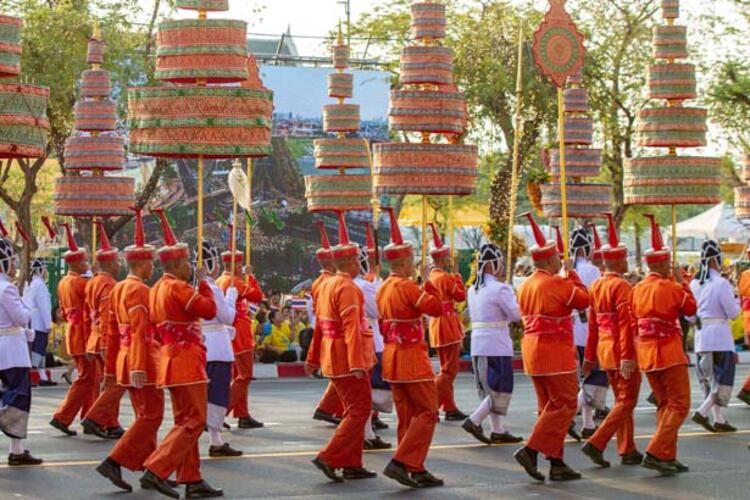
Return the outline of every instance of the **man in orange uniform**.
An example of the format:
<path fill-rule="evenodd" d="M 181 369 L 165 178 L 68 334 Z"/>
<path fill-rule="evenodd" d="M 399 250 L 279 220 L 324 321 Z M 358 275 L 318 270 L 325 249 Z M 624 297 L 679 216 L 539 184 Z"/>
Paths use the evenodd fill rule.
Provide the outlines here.
<path fill-rule="evenodd" d="M 207 411 L 207 393 L 206 352 L 199 323 L 200 319 L 213 319 L 216 315 L 216 307 L 211 288 L 205 280 L 205 269 L 196 269 L 196 277 L 199 284 L 197 291 L 188 282 L 192 271 L 189 259 L 189 249 L 185 243 L 179 243 L 175 237 L 163 210 L 157 210 L 161 220 L 165 246 L 159 248 L 158 255 L 164 270 L 163 276 L 150 291 L 149 303 L 150 319 L 162 344 L 159 356 L 156 384 L 169 390 L 174 420 L 174 426 L 152 454 L 144 462 L 145 473 L 139 481 L 143 489 L 153 489 L 173 498 L 179 498 L 179 494 L 167 482 L 167 478 L 175 471 L 178 484 L 186 484 L 186 498 L 199 498 L 223 496 L 222 490 L 213 488 L 201 478 L 198 439 L 206 427 Z"/>
<path fill-rule="evenodd" d="M 124 249 L 124 253 L 129 269 L 127 278 L 114 286 L 111 296 L 112 313 L 110 317 L 105 362 L 105 374 L 115 374 L 117 385 L 128 389 L 135 416 L 134 421 L 103 462 L 96 467 L 97 472 L 109 480 L 117 487 L 132 492 L 132 487 L 122 479 L 121 466 L 133 471 L 142 470 L 144 461 L 156 448 L 158 431 L 164 415 L 164 394 L 162 389 L 156 387 L 156 373 L 160 344 L 154 336 L 149 313 L 149 287 L 144 283 L 152 277 L 155 248 L 145 244 L 141 210 L 135 209 L 135 244 Z"/>
<path fill-rule="evenodd" d="M 362 446 L 365 436 L 365 425 L 369 420 L 372 402 L 370 382 L 367 373 L 375 364 L 375 354 L 372 333 L 364 317 L 364 296 L 352 279 L 359 274 L 359 246 L 350 242 L 343 212 L 339 211 L 339 244 L 331 250 L 337 274 L 323 283 L 317 294 L 316 310 L 318 315 L 318 326 L 322 339 L 312 345 L 308 355 L 305 370 L 308 375 L 319 368 L 324 376 L 328 378 L 344 407 L 343 418 L 327 445 L 312 462 L 330 479 L 336 481 L 372 478 L 377 474 L 362 467 Z M 343 478 L 335 471 L 343 468 Z"/>
<path fill-rule="evenodd" d="M 682 347 L 682 333 L 679 322 L 680 315 L 690 317 L 697 313 L 697 303 L 679 268 L 671 270 L 671 250 L 663 245 L 659 228 L 653 215 L 648 214 L 651 224 L 652 248 L 643 253 L 650 272 L 646 278 L 634 287 L 632 297 L 632 311 L 638 322 L 637 360 L 640 371 L 645 372 L 657 403 L 657 428 L 647 448 L 643 466 L 667 474 L 689 471 L 688 467 L 676 460 L 678 431 L 690 411 L 690 384 L 688 370 L 688 359 Z"/>
<path fill-rule="evenodd" d="M 576 413 L 578 389 L 576 349 L 574 345 L 572 311 L 588 309 L 589 297 L 587 289 L 571 266 L 566 261 L 564 275 L 560 275 L 562 266 L 556 244 L 547 242 L 531 214 L 527 213 L 537 243 L 530 251 L 536 270 L 519 288 L 518 299 L 524 325 L 524 333 L 521 346 L 525 372 L 531 377 L 538 400 L 538 418 L 525 446 L 514 453 L 516 459 L 531 477 L 539 481 L 544 481 L 545 477 L 537 468 L 537 455 L 542 452 L 550 462 L 550 480 L 557 481 L 578 479 L 582 476 L 563 462 L 564 441 L 569 425 Z"/>
<path fill-rule="evenodd" d="M 738 286 L 741 302 L 745 340 L 745 345 L 750 345 L 750 269 L 742 272 Z M 737 395 L 738 399 L 750 405 L 750 375 L 748 375 L 744 382 L 743 386 Z M 748 258 L 750 258 L 750 249 L 747 253 Z"/>
<path fill-rule="evenodd" d="M 110 297 L 120 270 L 119 251 L 110 245 L 103 223 L 99 222 L 100 249 L 96 253 L 98 270 L 86 287 L 86 303 L 90 314 L 92 332 L 87 343 L 87 356 L 93 359 L 99 366 L 99 372 L 104 371 L 104 385 L 101 393 L 81 423 L 85 434 L 93 434 L 104 439 L 119 439 L 125 432 L 119 424 L 118 419 L 120 402 L 126 389 L 115 382 L 114 363 L 109 363 L 111 368 L 108 373 L 104 367 L 106 358 L 116 359 L 119 349 L 115 348 L 110 350 L 107 341 L 110 337 L 110 317 L 114 312 Z"/>
<path fill-rule="evenodd" d="M 378 290 L 376 300 L 385 344 L 382 361 L 382 379 L 390 384 L 398 418 L 398 444 L 395 454 L 384 470 L 384 475 L 406 486 L 416 488 L 442 486 L 444 482 L 426 470 L 424 464 L 432 439 L 438 415 L 437 391 L 423 328 L 422 315 L 441 316 L 443 311 L 438 292 L 430 282 L 425 280 L 424 290 L 413 280 L 414 270 L 414 259 L 412 245 L 403 241 L 393 209 L 386 208 L 390 216 L 391 242 L 384 250 L 384 257 L 390 264 L 391 273 Z"/>
<path fill-rule="evenodd" d="M 61 315 L 67 324 L 66 337 L 66 346 L 68 354 L 73 357 L 78 373 L 65 398 L 52 417 L 49 425 L 72 437 L 78 433 L 69 427 L 78 412 L 84 417 L 95 401 L 99 391 L 99 380 L 96 361 L 86 357 L 86 346 L 91 330 L 90 319 L 85 301 L 85 291 L 87 280 L 83 275 L 89 270 L 86 250 L 78 248 L 68 224 L 64 224 L 69 250 L 62 255 L 70 270 L 58 285 L 58 299 Z"/>
<path fill-rule="evenodd" d="M 615 395 L 615 404 L 608 415 L 581 450 L 597 465 L 608 468 L 610 463 L 603 458 L 603 451 L 613 435 L 617 433 L 618 452 L 623 465 L 640 465 L 644 456 L 637 451 L 634 439 L 633 411 L 638 401 L 641 379 L 635 360 L 635 336 L 637 325 L 631 311 L 632 286 L 622 277 L 628 270 L 628 250 L 626 246 L 620 245 L 612 213 L 607 213 L 609 221 L 608 235 L 609 245 L 602 249 L 606 271 L 604 275 L 593 283 L 591 289 L 591 306 L 589 310 L 589 330 L 582 372 L 587 376 L 595 365 L 606 371 L 609 382 Z"/>
<path fill-rule="evenodd" d="M 443 310 L 441 317 L 431 318 L 429 324 L 430 345 L 437 350 L 440 363 L 440 371 L 436 378 L 436 385 L 438 393 L 438 407 L 444 411 L 446 421 L 462 421 L 469 417 L 458 409 L 454 399 L 453 384 L 458 372 L 460 355 L 464 336 L 461 322 L 457 315 L 455 305 L 466 300 L 466 291 L 460 274 L 452 272 L 451 249 L 443 244 L 435 223 L 430 223 L 434 241 L 434 247 L 430 252 L 433 264 L 433 268 L 429 275 L 429 280 L 439 294 Z"/>
<path fill-rule="evenodd" d="M 314 314 L 312 318 L 314 331 L 310 349 L 314 348 L 319 351 L 320 346 L 313 344 L 319 343 L 322 338 L 318 323 L 318 314 L 315 308 L 318 294 L 323 283 L 334 276 L 335 269 L 330 244 L 323 221 L 316 221 L 315 224 L 319 226 L 321 242 L 321 247 L 316 251 L 316 256 L 321 268 L 320 274 L 311 286 L 311 292 Z M 338 426 L 344 411 L 344 407 L 330 381 L 314 412 L 313 419 L 328 422 Z"/>
<path fill-rule="evenodd" d="M 232 345 L 234 354 L 233 377 L 230 387 L 230 397 L 227 415 L 231 414 L 238 419 L 238 427 L 242 429 L 258 428 L 263 427 L 263 423 L 253 418 L 249 413 L 248 404 L 249 387 L 253 376 L 254 346 L 255 342 L 251 319 L 248 311 L 250 303 L 260 303 L 263 299 L 263 293 L 249 266 L 244 280 L 242 274 L 243 251 L 238 250 L 230 251 L 221 254 L 225 272 L 216 281 L 216 285 L 220 287 L 225 294 L 232 285 L 237 289 L 238 295 L 235 306 L 236 312 L 234 324 L 235 336 Z"/>

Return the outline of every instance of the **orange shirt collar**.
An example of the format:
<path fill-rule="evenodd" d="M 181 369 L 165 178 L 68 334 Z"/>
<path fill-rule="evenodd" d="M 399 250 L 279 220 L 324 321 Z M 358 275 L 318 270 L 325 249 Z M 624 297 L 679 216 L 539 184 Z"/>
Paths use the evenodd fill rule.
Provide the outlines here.
<path fill-rule="evenodd" d="M 140 281 L 138 282 L 143 282 L 143 280 L 139 277 L 133 274 L 128 274 L 126 278 L 126 279 L 130 279 Z"/>

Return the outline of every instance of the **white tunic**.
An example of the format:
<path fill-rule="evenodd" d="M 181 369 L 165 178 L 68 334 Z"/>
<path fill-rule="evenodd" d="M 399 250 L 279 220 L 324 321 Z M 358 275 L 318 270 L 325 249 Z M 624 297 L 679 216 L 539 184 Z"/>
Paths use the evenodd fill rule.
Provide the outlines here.
<path fill-rule="evenodd" d="M 600 277 L 601 273 L 598 268 L 582 257 L 576 257 L 575 270 L 584 285 L 589 289 L 594 281 Z M 573 312 L 574 322 L 574 341 L 576 346 L 585 346 L 587 341 L 589 325 L 581 321 L 578 310 Z"/>
<path fill-rule="evenodd" d="M 36 331 L 48 333 L 51 329 L 52 321 L 52 312 L 51 295 L 43 278 L 39 276 L 34 276 L 29 284 L 25 287 L 23 295 L 23 300 L 31 308 L 31 329 Z"/>
<path fill-rule="evenodd" d="M 28 343 L 30 339 L 27 334 L 31 313 L 30 309 L 22 300 L 17 287 L 10 280 L 7 275 L 0 274 L 0 371 L 12 368 L 31 367 Z"/>
<path fill-rule="evenodd" d="M 732 285 L 716 270 L 709 269 L 710 277 L 701 287 L 699 280 L 695 279 L 691 281 L 690 287 L 696 299 L 698 306 L 697 316 L 701 319 L 702 328 L 696 331 L 695 342 L 695 353 L 730 351 L 734 351 L 735 347 L 729 321 L 735 319 L 741 312 L 739 301 L 735 296 Z"/>
<path fill-rule="evenodd" d="M 234 362 L 232 343 L 235 333 L 233 326 L 236 313 L 235 305 L 237 298 L 237 290 L 233 287 L 228 288 L 226 297 L 221 289 L 210 276 L 205 279 L 213 291 L 217 314 L 214 319 L 203 321 L 201 326 L 207 351 L 207 361 Z"/>
<path fill-rule="evenodd" d="M 468 309 L 472 327 L 471 336 L 471 356 L 513 356 L 513 343 L 510 337 L 509 323 L 521 321 L 521 316 L 514 292 L 511 286 L 501 282 L 493 275 L 485 274 L 484 285 L 477 290 L 472 285 L 468 291 Z"/>
<path fill-rule="evenodd" d="M 373 283 L 358 275 L 354 280 L 355 284 L 360 288 L 364 295 L 365 307 L 365 316 L 370 326 L 373 333 L 373 339 L 376 353 L 382 353 L 384 349 L 384 339 L 379 329 L 378 316 L 378 310 L 376 300 L 376 294 L 379 288 L 382 283 L 382 279 L 378 277 Z"/>

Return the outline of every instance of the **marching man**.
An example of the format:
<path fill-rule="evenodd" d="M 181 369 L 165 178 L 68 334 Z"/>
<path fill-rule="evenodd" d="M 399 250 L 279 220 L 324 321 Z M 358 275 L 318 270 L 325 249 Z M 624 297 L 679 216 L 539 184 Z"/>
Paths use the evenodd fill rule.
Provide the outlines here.
<path fill-rule="evenodd" d="M 684 282 L 681 270 L 671 268 L 671 250 L 663 245 L 660 230 L 653 215 L 648 214 L 651 224 L 652 248 L 643 253 L 650 272 L 646 278 L 634 287 L 632 297 L 632 311 L 638 323 L 637 362 L 641 371 L 645 372 L 658 405 L 656 430 L 647 448 L 642 466 L 667 474 L 689 471 L 688 467 L 676 460 L 678 431 L 690 411 L 690 384 L 687 366 L 688 360 L 682 345 L 682 333 L 679 323 L 679 315 L 692 316 L 697 313 L 697 304 L 688 284 Z"/>
<path fill-rule="evenodd" d="M 383 380 L 390 383 L 398 419 L 398 444 L 395 454 L 384 470 L 384 475 L 408 487 L 417 488 L 443 486 L 443 480 L 426 471 L 424 463 L 429 450 L 438 417 L 437 389 L 423 329 L 422 315 L 426 314 L 436 318 L 442 315 L 444 310 L 437 291 L 428 279 L 421 289 L 414 280 L 414 258 L 412 245 L 403 241 L 393 208 L 386 208 L 390 216 L 391 242 L 384 250 L 384 257 L 390 264 L 391 273 L 379 289 L 376 297 L 385 345 L 383 355 L 382 372 Z"/>
<path fill-rule="evenodd" d="M 501 281 L 504 276 L 504 258 L 499 248 L 491 243 L 482 245 L 479 251 L 475 281 L 468 293 L 468 308 L 471 321 L 471 354 L 476 384 L 479 389 L 481 402 L 477 409 L 463 422 L 463 429 L 485 444 L 519 443 L 524 439 L 508 432 L 503 423 L 503 418 L 507 413 L 513 390 L 513 343 L 510 337 L 510 323 L 522 321 L 515 295 L 511 286 Z M 486 417 L 490 418 L 491 433 L 489 437 L 484 434 L 481 424 Z"/>
<path fill-rule="evenodd" d="M 34 332 L 34 338 L 31 344 L 31 359 L 32 367 L 36 369 L 40 379 L 39 386 L 56 386 L 57 383 L 49 379 L 46 369 L 46 354 L 49 338 L 49 333 L 52 327 L 52 309 L 51 296 L 46 282 L 47 271 L 44 259 L 36 258 L 32 262 L 30 268 L 31 281 L 25 287 L 23 295 L 24 302 L 28 304 L 31 309 L 31 328 Z"/>
<path fill-rule="evenodd" d="M 353 280 L 359 273 L 359 247 L 350 242 L 343 212 L 339 210 L 339 243 L 331 251 L 337 274 L 324 282 L 317 292 L 316 308 L 320 341 L 312 343 L 304 370 L 309 375 L 319 368 L 329 381 L 344 406 L 343 418 L 326 446 L 312 462 L 330 479 L 335 481 L 363 479 L 376 477 L 376 473 L 362 467 L 362 446 L 365 436 L 365 426 L 369 421 L 372 404 L 370 383 L 368 373 L 375 363 L 375 356 L 372 334 L 364 317 L 364 297 Z M 342 477 L 337 474 L 337 469 L 343 469 Z"/>
<path fill-rule="evenodd" d="M 550 480 L 559 481 L 580 479 L 581 474 L 568 466 L 563 460 L 563 446 L 566 432 L 576 412 L 578 385 L 572 314 L 574 310 L 585 310 L 589 305 L 589 293 L 575 271 L 566 262 L 563 275 L 559 274 L 563 267 L 556 244 L 547 242 L 531 214 L 527 213 L 537 243 L 530 251 L 536 271 L 519 287 L 518 300 L 524 324 L 524 334 L 522 340 L 522 354 L 525 371 L 532 379 L 538 402 L 539 416 L 525 446 L 514 453 L 516 459 L 530 476 L 539 481 L 544 481 L 545 477 L 537 468 L 538 453 L 542 453 L 550 462 Z"/>
<path fill-rule="evenodd" d="M 628 270 L 628 251 L 626 246 L 620 244 L 612 214 L 608 213 L 609 226 L 608 231 L 609 244 L 602 249 L 606 273 L 592 284 L 590 295 L 592 304 L 589 310 L 589 330 L 583 367 L 584 376 L 590 374 L 595 365 L 605 371 L 615 396 L 615 403 L 609 414 L 581 450 L 597 465 L 608 468 L 610 463 L 603 458 L 603 451 L 613 435 L 617 434 L 618 453 L 623 465 L 641 465 L 644 456 L 635 448 L 633 412 L 637 404 L 641 381 L 641 375 L 636 363 L 635 337 L 637 325 L 631 310 L 632 286 L 623 276 Z"/>
<path fill-rule="evenodd" d="M 750 346 L 750 268 L 742 272 L 738 286 L 739 293 L 743 318 L 743 326 L 745 338 L 745 344 Z M 748 375 L 745 380 L 741 389 L 736 397 L 750 406 L 750 375 Z M 750 250 L 748 250 L 747 256 L 750 260 Z"/>

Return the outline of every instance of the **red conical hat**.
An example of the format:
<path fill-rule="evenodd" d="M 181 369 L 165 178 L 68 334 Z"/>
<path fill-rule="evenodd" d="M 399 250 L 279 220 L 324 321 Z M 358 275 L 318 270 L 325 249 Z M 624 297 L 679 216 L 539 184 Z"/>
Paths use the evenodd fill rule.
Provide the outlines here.
<path fill-rule="evenodd" d="M 429 223 L 431 228 L 433 237 L 434 248 L 430 250 L 430 257 L 437 258 L 445 256 L 450 255 L 450 247 L 443 245 L 437 226 L 434 222 Z"/>
<path fill-rule="evenodd" d="M 328 237 L 324 222 L 322 220 L 318 220 L 314 222 L 319 228 L 320 234 L 321 246 L 316 252 L 316 256 L 319 261 L 329 261 L 333 258 L 331 250 L 331 246 Z"/>
<path fill-rule="evenodd" d="M 561 231 L 559 226 L 555 225 L 554 226 L 550 226 L 555 230 L 556 238 L 556 245 L 558 252 L 562 259 L 563 257 L 564 259 L 564 243 L 563 243 Z"/>
<path fill-rule="evenodd" d="M 375 251 L 376 247 L 374 236 L 370 222 L 365 222 L 366 242 L 366 247 L 369 253 Z"/>
<path fill-rule="evenodd" d="M 665 247 L 663 243 L 660 228 L 656 221 L 655 215 L 651 214 L 644 214 L 644 216 L 650 220 L 651 230 L 651 241 L 652 247 L 643 254 L 647 264 L 653 264 L 668 261 L 671 255 L 671 251 L 669 247 Z"/>
<path fill-rule="evenodd" d="M 531 256 L 534 261 L 538 261 L 545 260 L 552 256 L 557 250 L 556 242 L 548 243 L 530 211 L 525 213 L 518 216 L 521 217 L 527 217 L 531 226 L 536 245 L 530 249 Z"/>
<path fill-rule="evenodd" d="M 16 220 L 15 225 L 16 230 L 23 241 L 28 243 L 29 241 L 29 237 L 20 224 Z"/>
<path fill-rule="evenodd" d="M 145 244 L 145 237 L 142 216 L 142 209 L 133 207 L 131 209 L 135 214 L 134 245 L 126 247 L 124 250 L 124 256 L 127 261 L 149 260 L 153 260 L 156 249 L 153 246 Z"/>
<path fill-rule="evenodd" d="M 106 232 L 103 221 L 97 221 L 96 223 L 98 228 L 99 238 L 99 250 L 95 253 L 97 261 L 107 261 L 116 260 L 119 256 L 119 250 L 111 246 L 111 245 Z"/>
<path fill-rule="evenodd" d="M 86 259 L 87 253 L 85 249 L 79 249 L 79 248 L 75 240 L 70 227 L 68 223 L 63 223 L 66 234 L 68 249 L 63 255 L 63 257 L 66 263 L 72 263 L 80 261 Z"/>
<path fill-rule="evenodd" d="M 9 234 L 6 227 L 5 226 L 2 221 L 1 219 L 0 222 L 0 237 L 7 239 L 9 238 Z"/>
<path fill-rule="evenodd" d="M 390 222 L 390 233 L 391 243 L 385 247 L 383 255 L 385 260 L 390 261 L 405 257 L 413 257 L 413 246 L 409 243 L 405 243 L 403 240 L 395 213 L 392 207 L 385 207 L 384 209 L 388 213 Z"/>
<path fill-rule="evenodd" d="M 613 213 L 605 213 L 608 219 L 608 245 L 603 247 L 604 260 L 617 260 L 627 258 L 628 250 L 626 246 L 620 244 L 615 224 Z"/>
<path fill-rule="evenodd" d="M 226 251 L 221 254 L 222 261 L 226 264 L 231 264 L 233 255 L 234 257 L 234 263 L 242 263 L 244 256 L 243 252 L 237 249 L 234 240 L 230 244 L 230 249 Z M 230 223 L 228 226 L 229 236 L 231 240 L 233 232 L 234 225 Z"/>
<path fill-rule="evenodd" d="M 594 247 L 592 255 L 592 261 L 599 261 L 603 260 L 602 243 L 597 229 L 594 223 L 589 223 L 593 236 Z"/>
<path fill-rule="evenodd" d="M 341 209 L 337 213 L 339 225 L 339 243 L 332 250 L 333 257 L 335 260 L 339 260 L 359 255 L 359 246 L 350 242 L 350 241 L 344 213 Z"/>
<path fill-rule="evenodd" d="M 50 221 L 49 217 L 45 215 L 41 217 L 41 220 L 43 224 L 47 230 L 49 238 L 52 240 L 56 239 L 57 233 L 54 227 Z"/>
<path fill-rule="evenodd" d="M 157 254 L 161 262 L 183 258 L 189 258 L 190 253 L 188 245 L 177 240 L 175 236 L 163 209 L 160 208 L 151 210 L 160 218 L 164 241 L 164 246 L 158 249 Z"/>

